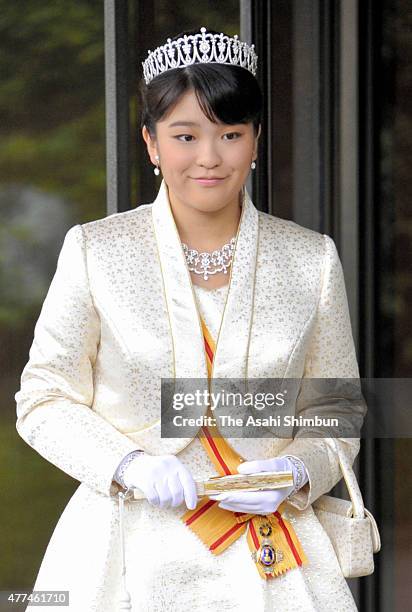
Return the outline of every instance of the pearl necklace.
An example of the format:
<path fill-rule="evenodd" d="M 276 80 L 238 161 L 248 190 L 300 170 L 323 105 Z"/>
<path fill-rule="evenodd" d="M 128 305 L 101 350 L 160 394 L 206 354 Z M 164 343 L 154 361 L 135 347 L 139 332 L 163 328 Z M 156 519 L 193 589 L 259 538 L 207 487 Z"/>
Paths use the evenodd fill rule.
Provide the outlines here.
<path fill-rule="evenodd" d="M 227 268 L 231 266 L 236 241 L 236 237 L 234 237 L 220 249 L 216 250 L 211 253 L 205 252 L 199 252 L 194 249 L 190 249 L 186 244 L 182 243 L 182 245 L 189 271 L 199 275 L 203 275 L 204 280 L 208 280 L 209 276 L 213 275 L 219 272 L 227 273 Z"/>

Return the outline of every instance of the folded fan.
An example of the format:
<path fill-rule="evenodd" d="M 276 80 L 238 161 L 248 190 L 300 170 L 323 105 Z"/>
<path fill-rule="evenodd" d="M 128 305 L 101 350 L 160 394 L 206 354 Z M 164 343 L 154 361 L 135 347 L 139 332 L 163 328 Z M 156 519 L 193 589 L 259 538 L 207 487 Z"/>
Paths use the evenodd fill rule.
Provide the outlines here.
<path fill-rule="evenodd" d="M 286 470 L 287 471 L 265 472 L 258 472 L 251 474 L 237 474 L 212 477 L 206 480 L 198 479 L 194 479 L 196 484 L 197 493 L 199 497 L 218 494 L 223 492 L 232 491 L 254 491 L 278 489 L 293 486 L 294 484 L 292 471 Z M 145 499 L 145 495 L 137 488 L 133 488 L 133 500 Z"/>

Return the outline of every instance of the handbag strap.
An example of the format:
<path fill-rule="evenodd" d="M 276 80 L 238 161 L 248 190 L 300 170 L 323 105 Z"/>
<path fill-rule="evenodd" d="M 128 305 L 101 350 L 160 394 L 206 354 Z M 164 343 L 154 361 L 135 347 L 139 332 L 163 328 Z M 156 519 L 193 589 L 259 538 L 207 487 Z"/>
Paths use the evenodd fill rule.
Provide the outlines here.
<path fill-rule="evenodd" d="M 365 511 L 363 499 L 356 476 L 351 465 L 348 461 L 345 455 L 341 453 L 335 438 L 331 438 L 336 450 L 342 474 L 347 487 L 352 504 L 352 510 L 354 518 L 365 518 Z"/>
<path fill-rule="evenodd" d="M 372 513 L 364 507 L 363 499 L 356 476 L 351 465 L 346 458 L 345 455 L 340 453 L 338 445 L 335 438 L 332 438 L 338 456 L 341 469 L 352 503 L 352 516 L 355 518 L 368 518 L 370 522 L 373 551 L 375 553 L 379 551 L 381 547 L 381 541 L 378 527 Z"/>

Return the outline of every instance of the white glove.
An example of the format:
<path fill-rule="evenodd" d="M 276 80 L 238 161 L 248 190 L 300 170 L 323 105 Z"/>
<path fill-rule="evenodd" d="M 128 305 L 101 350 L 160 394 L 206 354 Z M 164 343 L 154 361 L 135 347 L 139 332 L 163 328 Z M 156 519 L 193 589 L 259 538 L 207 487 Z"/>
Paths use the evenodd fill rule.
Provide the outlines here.
<path fill-rule="evenodd" d="M 232 511 L 265 515 L 275 512 L 280 504 L 293 492 L 294 493 L 308 481 L 308 475 L 302 460 L 297 460 L 293 461 L 287 457 L 281 457 L 264 460 L 259 460 L 249 461 L 242 463 L 238 466 L 238 472 L 244 474 L 248 474 L 265 471 L 272 471 L 291 470 L 293 473 L 293 478 L 295 485 L 285 488 L 265 491 L 249 492 L 237 491 L 208 496 L 211 499 L 219 501 L 219 507 Z M 295 462 L 302 467 L 299 471 L 295 464 Z"/>
<path fill-rule="evenodd" d="M 155 456 L 143 453 L 133 459 L 124 471 L 123 480 L 126 487 L 136 487 L 141 490 L 152 505 L 163 508 L 180 506 L 184 500 L 188 509 L 193 509 L 197 506 L 198 500 L 195 482 L 191 474 L 178 458 L 174 454 Z"/>

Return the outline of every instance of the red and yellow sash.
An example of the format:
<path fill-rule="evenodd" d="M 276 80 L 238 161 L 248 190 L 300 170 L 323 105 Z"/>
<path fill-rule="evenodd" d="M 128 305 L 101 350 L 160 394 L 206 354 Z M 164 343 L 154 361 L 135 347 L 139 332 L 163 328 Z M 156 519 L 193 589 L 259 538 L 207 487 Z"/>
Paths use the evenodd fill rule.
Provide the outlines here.
<path fill-rule="evenodd" d="M 181 518 L 190 529 L 200 538 L 213 554 L 220 554 L 248 529 L 246 538 L 254 561 L 261 577 L 267 579 L 307 563 L 308 561 L 294 530 L 290 522 L 281 516 L 286 502 L 281 503 L 278 510 L 268 516 L 229 511 L 218 506 L 219 502 L 204 496 L 195 509 L 186 511 Z M 214 435 L 217 430 L 216 426 L 208 427 L 202 427 L 203 435 L 197 434 L 209 457 L 220 475 L 236 474 L 238 465 L 245 460 L 235 452 L 223 437 Z M 215 343 L 202 318 L 201 318 L 207 361 L 208 375 L 210 379 L 215 351 Z M 213 415 L 208 407 L 207 415 Z"/>

